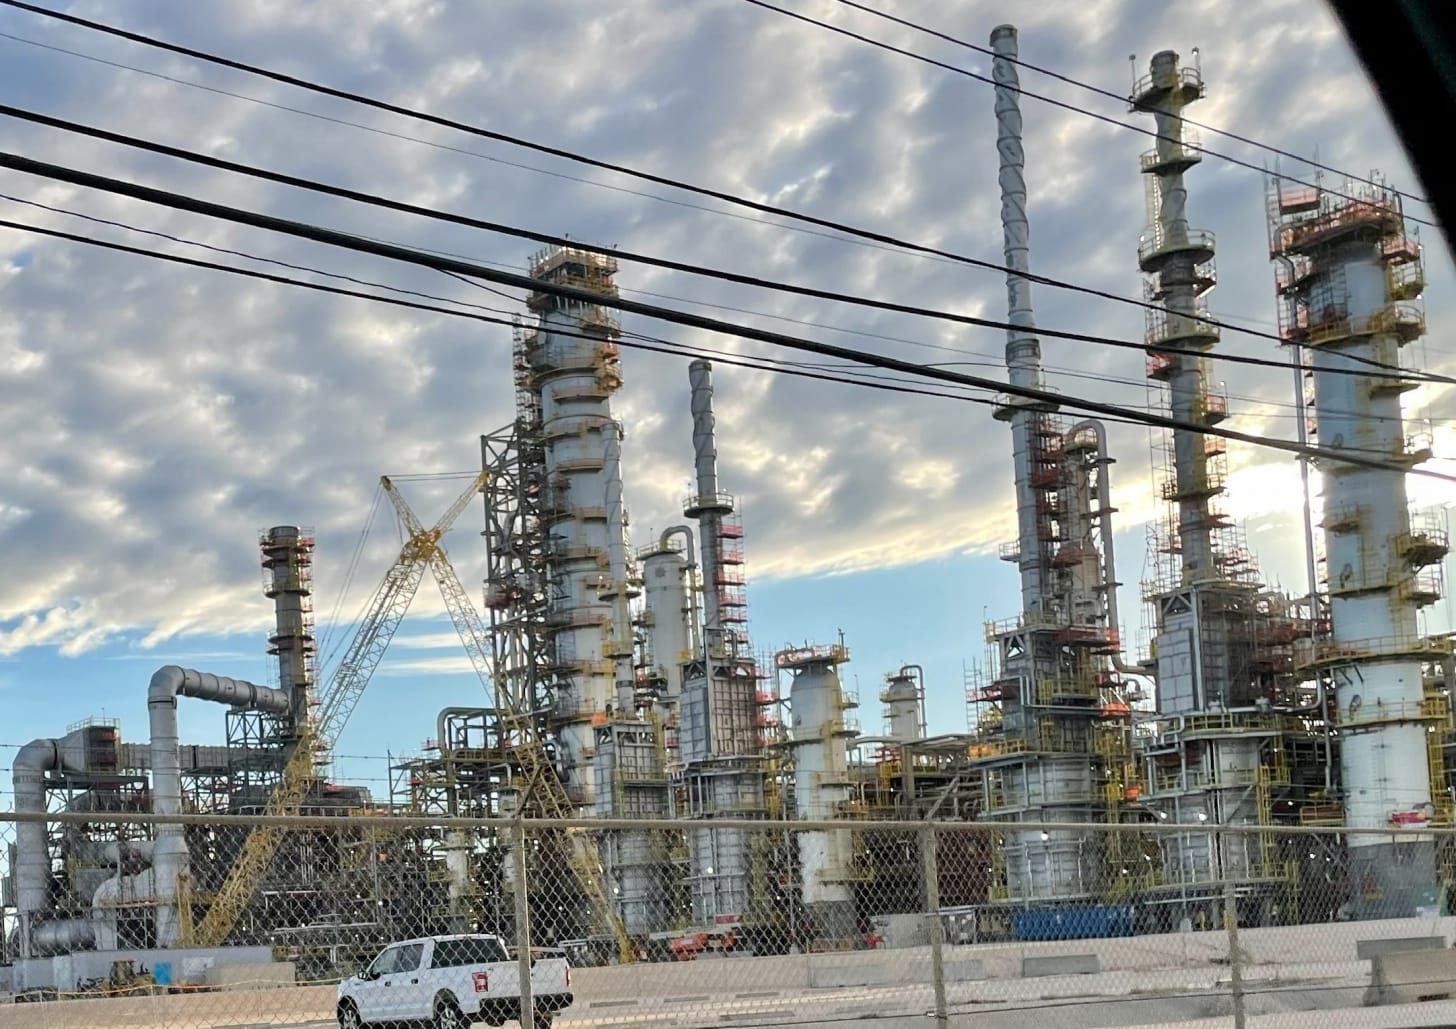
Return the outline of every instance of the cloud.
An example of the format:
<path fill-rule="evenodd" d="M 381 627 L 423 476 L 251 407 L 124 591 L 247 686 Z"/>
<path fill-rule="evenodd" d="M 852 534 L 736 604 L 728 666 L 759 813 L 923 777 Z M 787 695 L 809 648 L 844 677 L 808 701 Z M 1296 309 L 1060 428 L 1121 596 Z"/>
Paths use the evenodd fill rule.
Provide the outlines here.
<path fill-rule="evenodd" d="M 441 657 L 398 660 L 387 660 L 380 665 L 375 674 L 380 678 L 414 675 L 431 676 L 449 674 L 469 675 L 474 673 L 474 668 L 467 656 L 463 654 L 457 657 Z"/>
<path fill-rule="evenodd" d="M 512 419 L 509 330 L 151 263 L 21 233 L 0 234 L 0 419 L 9 472 L 0 518 L 8 581 L 0 599 L 0 657 L 47 646 L 75 654 L 121 638 L 155 649 L 203 633 L 265 631 L 272 618 L 257 569 L 256 532 L 284 521 L 314 526 L 319 616 L 357 613 L 399 550 L 387 503 L 379 511 L 346 594 L 345 576 L 382 472 L 442 472 L 474 467 L 478 436 Z M 124 8 L 81 2 L 75 11 L 462 120 L 995 261 L 1002 255 L 989 88 L 741 4 L 686 5 L 660 0 L 600 9 L 563 1 L 253 3 L 241 12 L 148 0 Z M 115 43 L 30 19 L 25 34 L 189 80 L 478 152 L 492 161 L 247 103 L 8 42 L 8 80 L 26 102 L 56 114 L 357 189 L 703 264 L 932 308 L 1000 316 L 1006 300 L 998 275 L 701 208 L 722 205 Z M 755 579 L 837 574 L 991 549 L 1012 534 L 1010 437 L 984 405 L 876 392 L 718 366 L 721 484 L 740 498 Z M 1023 57 L 1120 90 L 1124 54 L 1198 41 L 1211 96 L 1194 115 L 1352 169 L 1382 164 L 1397 183 L 1413 183 L 1375 101 L 1325 10 L 1306 3 L 1147 8 L 1106 0 L 1023 13 Z M 1137 159 L 1148 139 L 1029 99 L 1024 104 L 1034 271 L 1137 297 L 1136 241 L 1145 217 Z M 244 206 L 519 268 L 531 245 L 220 174 L 8 122 L 5 148 Z M 913 360 L 982 362 L 967 370 L 1000 378 L 1001 334 L 625 266 L 621 287 L 757 312 L 724 316 Z M 679 520 L 692 464 L 684 362 L 629 350 L 617 409 L 627 423 L 627 487 L 637 542 Z M 431 273 L 12 174 L 6 192 L 266 256 L 494 306 L 499 298 Z M 1221 263 L 1215 311 L 1266 330 L 1272 315 L 1260 176 L 1209 159 L 1189 174 L 1191 218 L 1218 233 Z M 1140 353 L 1046 339 L 1048 380 L 1066 392 L 1140 407 L 1149 402 Z M 1214 364 L 1230 396 L 1231 426 L 1291 436 L 1297 408 L 1288 375 Z M 1136 309 L 1037 286 L 1040 324 L 1139 340 L 1143 321 Z M 1110 427 L 1122 528 L 1154 514 L 1144 429 Z M 1236 486 L 1260 492 L 1236 511 L 1268 514 L 1267 485 L 1291 473 L 1287 458 L 1233 447 Z M 985 60 L 825 4 L 810 10 L 984 72 Z M 474 506 L 446 542 L 468 589 L 484 575 Z M 1439 241 L 1428 238 L 1430 322 L 1450 321 L 1453 272 Z M 5 204 L 10 216 L 178 253 L 187 248 Z M 630 327 L 748 355 L 768 349 L 633 319 Z M 1121 107 L 1026 72 L 1024 86 L 1127 118 Z M 450 503 L 457 482 L 407 485 L 424 521 Z M 464 656 L 386 662 L 380 675 L 470 670 Z M 1000 20 L 995 4 L 962 3 L 943 21 L 984 31 Z M 446 633 L 400 636 L 394 646 L 415 650 L 453 647 Z M 1273 344 L 1229 333 L 1225 351 L 1275 357 Z M 634 191 L 609 190 L 500 163 L 505 160 Z M 434 586 L 423 585 L 412 614 L 441 612 Z M 1264 156 L 1222 139 L 1215 145 L 1258 163 Z M 1452 370 L 1452 354 L 1431 348 L 1431 366 Z M 1449 413 L 1449 394 L 1425 402 Z"/>

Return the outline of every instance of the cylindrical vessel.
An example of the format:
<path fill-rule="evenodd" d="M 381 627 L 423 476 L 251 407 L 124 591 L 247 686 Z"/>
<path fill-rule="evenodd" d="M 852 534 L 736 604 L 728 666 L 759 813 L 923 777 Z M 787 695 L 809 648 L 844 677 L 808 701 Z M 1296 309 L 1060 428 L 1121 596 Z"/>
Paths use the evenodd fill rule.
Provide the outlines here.
<path fill-rule="evenodd" d="M 842 817 L 851 795 L 844 718 L 845 702 L 839 677 L 831 660 L 812 660 L 793 668 L 790 695 L 792 746 L 795 765 L 795 810 L 799 819 L 826 820 Z M 851 832 L 847 830 L 797 832 L 803 902 L 818 937 L 841 940 L 855 935 L 855 911 L 850 887 L 853 847 Z"/>
<path fill-rule="evenodd" d="M 906 674 L 898 674 L 890 677 L 883 695 L 888 725 L 887 736 L 900 743 L 918 741 L 922 737 L 921 724 L 921 701 L 919 687 L 914 677 Z"/>
<path fill-rule="evenodd" d="M 693 656 L 689 621 L 691 613 L 687 589 L 688 564 L 682 552 L 659 546 L 645 555 L 642 561 L 645 603 L 649 624 L 650 653 L 656 674 L 663 681 L 665 697 L 675 703 L 682 691 L 682 664 Z"/>
<path fill-rule="evenodd" d="M 604 365 L 603 348 L 612 345 L 595 337 L 583 338 L 582 324 L 573 309 L 554 308 L 544 312 L 530 353 L 540 398 L 546 474 L 551 493 L 546 509 L 552 541 L 550 566 L 555 595 L 548 618 L 558 629 L 554 638 L 557 665 L 568 670 L 556 694 L 558 750 L 569 796 L 580 814 L 593 814 L 596 808 L 591 759 L 593 748 L 592 717 L 615 700 L 615 671 L 607 653 L 614 606 L 599 595 L 611 543 L 607 508 L 608 478 L 606 463 L 607 435 L 616 431 L 611 415 L 608 390 L 599 381 Z"/>

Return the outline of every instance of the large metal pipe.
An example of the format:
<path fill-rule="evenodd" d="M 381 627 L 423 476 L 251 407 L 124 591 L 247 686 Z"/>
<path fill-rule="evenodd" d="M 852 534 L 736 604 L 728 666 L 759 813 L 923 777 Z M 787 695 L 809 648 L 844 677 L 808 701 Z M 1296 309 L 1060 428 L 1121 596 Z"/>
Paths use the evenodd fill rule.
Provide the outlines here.
<path fill-rule="evenodd" d="M 1029 273 L 1029 225 L 1027 213 L 1017 59 L 1017 30 L 1009 24 L 994 29 L 989 40 L 993 49 L 992 75 L 995 82 L 995 107 L 1004 258 L 1007 269 L 1008 327 L 1005 355 L 1010 385 L 1030 389 L 1043 389 L 1039 346 L 1032 312 Z M 1030 482 L 1036 442 L 1036 424 L 1046 409 L 1012 400 L 997 416 L 1010 422 L 1012 431 L 1017 519 L 1018 565 L 1020 571 L 1023 615 L 1039 612 L 1044 604 L 1045 570 L 1043 549 L 1038 532 L 1036 494 Z"/>
<path fill-rule="evenodd" d="M 14 879 L 18 920 L 18 946 L 20 958 L 30 958 L 49 951 L 38 949 L 40 919 L 51 910 L 50 892 L 51 874 L 46 823 L 38 821 L 21 821 L 16 824 Z M 12 762 L 12 780 L 16 813 L 40 814 L 46 811 L 45 777 L 47 772 L 61 770 L 84 771 L 84 750 L 78 751 L 61 739 L 36 739 L 20 748 Z M 52 929 L 48 933 L 76 933 L 78 946 L 90 942 L 84 931 L 84 922 L 81 929 Z"/>
<path fill-rule="evenodd" d="M 164 666 L 152 675 L 148 690 L 148 709 L 152 754 L 152 786 L 154 814 L 181 814 L 181 778 L 176 706 L 179 695 L 285 716 L 292 709 L 290 692 L 175 666 Z M 190 867 L 182 825 L 165 823 L 157 828 L 152 860 L 156 879 L 156 937 L 158 946 L 174 946 L 181 936 L 176 901 L 179 876 Z"/>
<path fill-rule="evenodd" d="M 687 594 L 689 611 L 688 630 L 690 641 L 688 649 L 699 652 L 701 648 L 701 605 L 696 591 L 691 588 L 692 576 L 697 572 L 698 564 L 697 550 L 694 531 L 691 526 L 683 524 L 670 527 L 662 532 L 659 538 L 659 544 L 665 547 L 674 535 L 681 535 L 685 542 L 683 553 L 686 564 L 687 580 Z"/>
<path fill-rule="evenodd" d="M 1121 647 L 1121 630 L 1118 602 L 1118 589 L 1121 583 L 1117 580 L 1112 516 L 1115 512 L 1111 504 L 1110 467 L 1112 460 L 1109 456 L 1105 426 L 1099 420 L 1089 419 L 1077 423 L 1069 429 L 1067 435 L 1083 430 L 1093 433 L 1096 440 L 1098 471 L 1097 489 L 1099 530 L 1102 544 L 1103 574 L 1107 622 L 1112 631 L 1118 634 L 1119 646 L 1111 655 L 1111 664 L 1120 674 L 1146 676 L 1146 670 L 1125 661 Z"/>
<path fill-rule="evenodd" d="M 627 517 L 624 500 L 621 466 L 622 425 L 613 421 L 603 432 L 605 496 L 607 527 L 607 555 L 609 584 L 603 595 L 612 599 L 612 627 L 610 651 L 607 655 L 613 662 L 617 707 L 622 715 L 630 716 L 635 708 L 635 686 L 633 629 L 629 601 L 629 571 L 627 551 Z"/>

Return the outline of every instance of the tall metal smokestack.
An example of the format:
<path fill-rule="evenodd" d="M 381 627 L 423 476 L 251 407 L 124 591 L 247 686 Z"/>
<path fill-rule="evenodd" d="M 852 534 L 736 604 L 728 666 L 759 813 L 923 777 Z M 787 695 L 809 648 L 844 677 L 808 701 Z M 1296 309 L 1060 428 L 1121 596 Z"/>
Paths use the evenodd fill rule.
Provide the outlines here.
<path fill-rule="evenodd" d="M 1004 24 L 992 31 L 990 42 L 996 56 L 993 60 L 1000 188 L 1009 318 L 1005 351 L 1009 382 L 1019 388 L 1043 389 L 1039 343 L 1034 333 L 1030 283 L 1026 276 L 1029 269 L 1029 240 L 1018 75 L 1015 62 L 1018 52 L 1016 27 Z M 1050 404 L 1009 397 L 996 412 L 997 419 L 1009 421 L 1012 429 L 1017 521 L 1017 562 L 1020 571 L 1023 615 L 1041 611 L 1045 597 L 1045 556 L 1038 529 L 1037 495 L 1031 483 L 1038 430 L 1043 415 L 1056 409 Z"/>
<path fill-rule="evenodd" d="M 689 370 L 697 494 L 684 509 L 688 516 L 698 519 L 704 602 L 704 628 L 705 642 L 711 654 L 723 646 L 724 640 L 723 620 L 718 586 L 722 578 L 720 554 L 723 518 L 733 510 L 732 497 L 719 493 L 716 462 L 715 422 L 712 404 L 713 391 L 710 361 L 699 360 L 690 363 Z"/>

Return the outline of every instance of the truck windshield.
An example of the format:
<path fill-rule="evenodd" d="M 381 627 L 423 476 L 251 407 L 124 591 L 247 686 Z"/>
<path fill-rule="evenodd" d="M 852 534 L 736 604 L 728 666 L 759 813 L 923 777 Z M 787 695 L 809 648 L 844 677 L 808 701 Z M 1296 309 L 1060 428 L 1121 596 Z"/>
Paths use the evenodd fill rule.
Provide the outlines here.
<path fill-rule="evenodd" d="M 504 945 L 494 937 L 473 937 L 461 939 L 436 940 L 431 963 L 432 968 L 457 967 L 502 962 L 509 960 Z"/>

